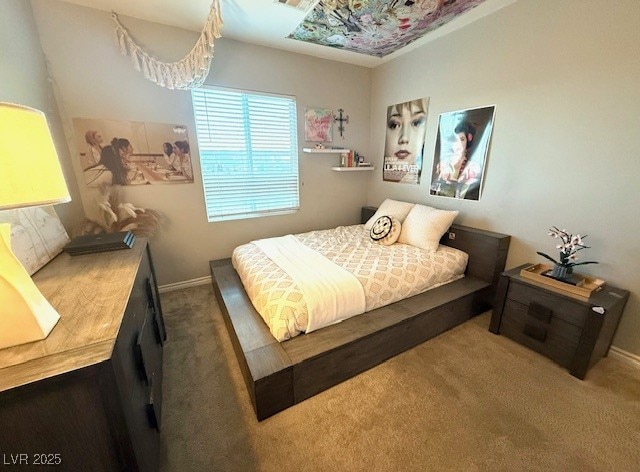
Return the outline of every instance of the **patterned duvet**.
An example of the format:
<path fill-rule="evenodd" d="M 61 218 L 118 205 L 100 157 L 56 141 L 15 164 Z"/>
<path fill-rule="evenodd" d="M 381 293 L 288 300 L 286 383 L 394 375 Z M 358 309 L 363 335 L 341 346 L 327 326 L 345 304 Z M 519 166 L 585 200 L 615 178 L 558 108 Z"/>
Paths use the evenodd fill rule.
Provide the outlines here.
<path fill-rule="evenodd" d="M 467 253 L 440 244 L 437 252 L 431 253 L 410 245 L 397 243 L 390 246 L 383 246 L 372 241 L 363 225 L 354 225 L 327 230 L 315 231 L 294 235 L 304 244 L 355 275 L 363 286 L 367 312 L 422 292 L 463 277 L 468 259 Z M 252 303 L 269 327 L 272 334 L 278 341 L 284 341 L 303 332 L 307 324 L 307 307 L 301 290 L 291 278 L 252 242 L 235 248 L 232 257 L 233 266 L 239 275 Z"/>

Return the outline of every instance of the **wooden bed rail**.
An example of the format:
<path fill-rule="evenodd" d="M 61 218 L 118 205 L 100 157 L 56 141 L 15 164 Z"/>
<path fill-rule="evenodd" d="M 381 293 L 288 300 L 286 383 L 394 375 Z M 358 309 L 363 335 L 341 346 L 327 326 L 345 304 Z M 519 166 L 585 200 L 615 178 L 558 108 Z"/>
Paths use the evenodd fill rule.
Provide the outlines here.
<path fill-rule="evenodd" d="M 490 308 L 499 274 L 503 271 L 510 240 L 509 236 L 457 225 L 453 225 L 441 242 L 469 253 L 467 273 L 464 278 L 307 334 L 300 335 L 280 343 L 271 335 L 267 326 L 253 306 L 229 258 L 210 262 L 214 290 L 224 318 L 258 421 L 262 420 L 358 374 L 451 328 Z"/>

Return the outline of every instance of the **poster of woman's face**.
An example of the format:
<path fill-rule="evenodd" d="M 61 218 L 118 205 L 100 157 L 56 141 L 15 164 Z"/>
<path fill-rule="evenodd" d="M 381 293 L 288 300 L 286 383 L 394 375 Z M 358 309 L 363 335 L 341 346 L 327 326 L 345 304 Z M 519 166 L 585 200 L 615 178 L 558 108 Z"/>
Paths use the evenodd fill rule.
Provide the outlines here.
<path fill-rule="evenodd" d="M 412 184 L 419 184 L 420 180 L 425 143 L 426 125 L 429 97 L 389 106 L 387 109 L 385 151 L 384 155 L 383 176 L 384 181 Z"/>
<path fill-rule="evenodd" d="M 77 118 L 73 119 L 80 161 L 86 185 L 93 187 L 103 184 L 112 185 L 137 185 L 167 183 L 193 183 L 193 174 L 187 129 L 184 125 Z"/>
<path fill-rule="evenodd" d="M 472 200 L 479 200 L 481 191 L 488 148 L 492 131 L 495 106 L 486 107 L 456 111 L 441 114 L 439 118 L 438 131 L 431 181 L 430 194 L 441 196 Z"/>

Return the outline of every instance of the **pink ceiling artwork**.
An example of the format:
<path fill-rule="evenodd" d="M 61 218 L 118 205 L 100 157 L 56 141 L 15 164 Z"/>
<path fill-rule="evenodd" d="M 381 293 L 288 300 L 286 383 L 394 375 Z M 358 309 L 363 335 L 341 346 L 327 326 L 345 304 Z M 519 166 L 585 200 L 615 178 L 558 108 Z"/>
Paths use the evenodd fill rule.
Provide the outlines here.
<path fill-rule="evenodd" d="M 320 0 L 303 21 L 287 38 L 294 39 L 351 51 L 378 57 L 383 57 L 400 49 L 433 30 L 447 23 L 459 15 L 481 4 L 485 0 Z"/>

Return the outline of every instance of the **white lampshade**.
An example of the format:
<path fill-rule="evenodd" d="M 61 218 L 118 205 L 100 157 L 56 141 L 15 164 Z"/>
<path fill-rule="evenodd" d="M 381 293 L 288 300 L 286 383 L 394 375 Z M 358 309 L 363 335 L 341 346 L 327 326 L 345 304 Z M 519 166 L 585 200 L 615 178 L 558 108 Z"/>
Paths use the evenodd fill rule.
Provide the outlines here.
<path fill-rule="evenodd" d="M 37 110 L 22 106 L 0 102 L 0 210 L 30 206 L 44 205 L 67 202 L 70 198 L 52 138 L 44 114 Z M 43 296 L 11 249 L 9 224 L 0 224 L 0 349 L 45 339 L 61 317 L 56 310 Z"/>
<path fill-rule="evenodd" d="M 44 113 L 28 107 L 0 102 L 0 209 L 5 209 L 70 202 L 70 197 L 51 135 Z"/>

